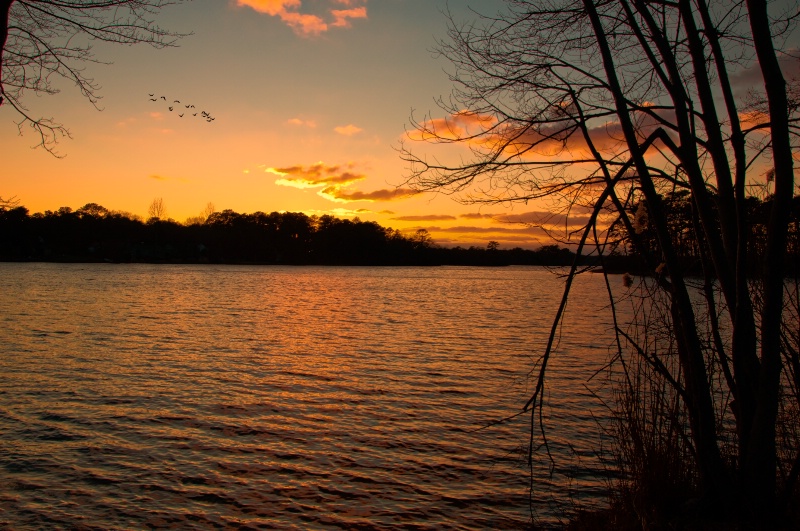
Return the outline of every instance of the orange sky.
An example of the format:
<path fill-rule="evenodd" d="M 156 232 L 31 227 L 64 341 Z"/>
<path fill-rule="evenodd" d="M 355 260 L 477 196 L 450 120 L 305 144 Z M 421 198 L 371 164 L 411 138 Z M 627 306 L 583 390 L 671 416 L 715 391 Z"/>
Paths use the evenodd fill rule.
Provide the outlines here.
<path fill-rule="evenodd" d="M 199 0 L 165 10 L 157 21 L 171 30 L 194 33 L 169 50 L 97 44 L 94 55 L 111 65 L 87 65 L 87 73 L 102 86 L 99 112 L 69 84 L 58 95 L 38 97 L 30 93 L 24 101 L 34 115 L 54 118 L 67 126 L 73 138 L 60 141 L 57 158 L 40 149 L 31 149 L 38 141 L 33 131 L 24 129 L 20 137 L 14 122 L 19 118 L 8 105 L 0 106 L 0 139 L 3 149 L 0 197 L 16 196 L 32 213 L 68 206 L 74 209 L 90 202 L 144 216 L 153 199 L 162 197 L 170 217 L 179 221 L 198 214 L 211 201 L 219 211 L 228 208 L 240 212 L 298 211 L 360 218 L 403 230 L 428 229 L 439 244 L 485 245 L 490 239 L 499 241 L 502 247 L 535 247 L 549 242 L 541 230 L 496 219 L 499 214 L 519 216 L 537 209 L 465 206 L 442 194 L 413 194 L 402 184 L 409 171 L 397 151 L 412 116 L 438 112 L 434 99 L 449 94 L 448 63 L 430 52 L 446 30 L 443 0 Z M 491 13 L 496 3 L 486 0 L 469 2 L 469 6 Z M 455 10 L 467 18 L 466 3 Z M 214 121 L 192 113 L 206 111 Z"/>
<path fill-rule="evenodd" d="M 7 105 L 0 106 L 0 197 L 15 197 L 33 212 L 79 207 L 90 202 L 144 216 L 153 198 L 163 198 L 169 216 L 179 221 L 199 214 L 210 201 L 218 210 L 231 209 L 241 213 L 287 211 L 361 218 L 406 231 L 426 228 L 440 245 L 484 245 L 494 239 L 504 247 L 533 247 L 552 242 L 542 230 L 513 222 L 550 220 L 554 228 L 565 229 L 562 216 L 547 218 L 547 204 L 483 207 L 461 204 L 445 194 L 413 194 L 403 182 L 410 172 L 397 151 L 410 126 L 410 117 L 444 119 L 434 99 L 450 94 L 449 62 L 431 52 L 446 33 L 445 0 L 198 0 L 164 10 L 157 22 L 170 30 L 193 33 L 174 48 L 160 50 L 99 44 L 94 50 L 97 58 L 114 64 L 87 64 L 87 74 L 102 86 L 99 112 L 69 84 L 56 96 L 27 95 L 25 102 L 34 115 L 54 118 L 68 127 L 73 139 L 63 139 L 57 147 L 62 159 L 33 148 L 38 139 L 32 130 L 17 131 L 18 115 Z M 473 16 L 467 8 L 492 14 L 499 5 L 491 0 L 449 3 L 455 17 L 464 20 Z M 449 124 L 467 129 L 476 117 L 455 116 Z M 424 142 L 411 142 L 420 154 L 430 147 Z M 469 146 L 458 146 L 459 155 L 469 158 Z"/>

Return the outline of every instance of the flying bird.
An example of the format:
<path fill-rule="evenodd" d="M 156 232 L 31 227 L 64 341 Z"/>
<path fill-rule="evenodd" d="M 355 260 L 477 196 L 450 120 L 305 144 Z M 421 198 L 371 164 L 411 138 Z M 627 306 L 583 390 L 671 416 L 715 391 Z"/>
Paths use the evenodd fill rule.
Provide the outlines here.
<path fill-rule="evenodd" d="M 201 117 L 205 119 L 209 123 L 215 120 L 215 119 L 211 114 L 204 110 L 199 113 Z M 160 99 L 166 102 L 168 101 L 166 96 L 152 97 L 156 95 L 148 93 L 150 97 L 150 101 L 157 101 Z M 168 106 L 168 110 L 171 112 L 175 111 L 176 107 L 174 104 L 180 104 L 181 100 L 176 99 L 172 101 L 173 105 Z M 186 109 L 195 109 L 195 105 L 190 103 L 182 105 Z M 179 117 L 182 118 L 186 115 L 186 111 L 179 113 Z M 198 116 L 198 112 L 193 112 L 192 115 L 194 117 Z"/>

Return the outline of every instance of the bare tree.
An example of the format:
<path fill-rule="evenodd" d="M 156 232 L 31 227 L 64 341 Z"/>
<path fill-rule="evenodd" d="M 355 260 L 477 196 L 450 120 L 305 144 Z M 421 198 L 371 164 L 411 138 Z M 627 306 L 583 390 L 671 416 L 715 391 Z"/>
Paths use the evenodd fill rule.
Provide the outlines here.
<path fill-rule="evenodd" d="M 163 198 L 155 198 L 152 202 L 148 208 L 148 219 L 154 219 L 163 220 L 167 218 L 167 212 L 166 207 L 164 203 Z"/>
<path fill-rule="evenodd" d="M 185 225 L 201 225 L 207 222 L 207 221 L 216 211 L 214 204 L 212 202 L 208 202 L 205 208 L 200 212 L 198 216 L 188 217 L 185 222 Z"/>
<path fill-rule="evenodd" d="M 789 207 L 794 192 L 795 112 L 781 68 L 791 56 L 779 47 L 793 28 L 794 11 L 768 13 L 766 0 L 708 5 L 705 0 L 650 2 L 642 0 L 506 0 L 506 10 L 479 23 L 459 24 L 451 19 L 449 37 L 440 50 L 454 63 L 452 98 L 440 102 L 447 116 L 415 120 L 411 138 L 442 144 L 468 145 L 473 155 L 468 161 L 446 152 L 434 158 L 404 148 L 403 154 L 411 167 L 410 183 L 419 190 L 445 190 L 468 202 L 497 203 L 548 199 L 567 216 L 578 205 L 593 212 L 582 230 L 564 237 L 576 239 L 579 255 L 592 252 L 603 258 L 616 245 L 613 228 L 620 228 L 648 268 L 656 284 L 645 283 L 648 309 L 658 308 L 666 333 L 654 344 L 645 330 L 653 321 L 634 321 L 631 330 L 617 324 L 618 360 L 624 360 L 623 345 L 672 391 L 685 419 L 694 474 L 707 507 L 731 506 L 751 517 L 768 518 L 787 508 L 786 501 L 797 485 L 800 451 L 796 437 L 779 431 L 782 415 L 796 415 L 799 389 L 786 387 L 797 350 L 791 307 L 784 307 L 784 269 Z M 694 222 L 692 229 L 702 251 L 704 309 L 697 306 L 686 266 L 674 245 L 663 196 L 678 192 L 689 194 Z M 766 169 L 775 182 L 764 262 L 755 283 L 747 276 L 748 232 L 745 186 L 763 179 Z M 572 268 L 539 369 L 535 390 L 525 407 L 533 415 L 541 407 L 548 364 L 576 268 Z M 738 94 L 733 79 L 737 72 L 764 79 L 745 102 Z M 641 243 L 642 223 L 655 233 L 655 248 Z"/>
<path fill-rule="evenodd" d="M 18 206 L 19 206 L 20 201 L 14 196 L 8 198 L 4 198 L 0 195 L 0 211 L 9 210 Z"/>
<path fill-rule="evenodd" d="M 168 31 L 158 26 L 153 19 L 166 6 L 179 3 L 184 0 L 0 0 L 0 105 L 7 104 L 17 112 L 20 118 L 17 123 L 21 133 L 24 126 L 30 126 L 38 135 L 39 145 L 52 153 L 59 138 L 69 135 L 69 130 L 51 118 L 37 117 L 29 111 L 23 100 L 26 93 L 53 94 L 59 92 L 58 80 L 70 81 L 95 107 L 99 99 L 99 86 L 84 70 L 85 63 L 99 63 L 92 51 L 93 42 L 102 41 L 129 45 L 143 43 L 159 48 L 173 45 L 184 34 Z"/>

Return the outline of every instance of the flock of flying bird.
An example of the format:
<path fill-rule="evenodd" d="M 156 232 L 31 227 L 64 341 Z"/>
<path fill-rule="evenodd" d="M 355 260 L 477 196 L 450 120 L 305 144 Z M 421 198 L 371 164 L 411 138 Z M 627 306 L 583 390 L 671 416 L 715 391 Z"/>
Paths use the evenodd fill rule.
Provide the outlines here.
<path fill-rule="evenodd" d="M 179 112 L 178 116 L 182 119 L 187 112 L 194 117 L 198 116 L 210 123 L 216 120 L 207 111 L 194 112 L 195 105 L 191 104 L 182 104 L 181 101 L 176 99 L 168 107 L 169 111 L 172 112 L 177 108 Z M 165 96 L 155 97 L 155 94 L 149 94 L 151 102 L 156 102 L 162 99 L 165 103 L 169 103 Z M 183 109 L 180 108 L 182 105 Z"/>

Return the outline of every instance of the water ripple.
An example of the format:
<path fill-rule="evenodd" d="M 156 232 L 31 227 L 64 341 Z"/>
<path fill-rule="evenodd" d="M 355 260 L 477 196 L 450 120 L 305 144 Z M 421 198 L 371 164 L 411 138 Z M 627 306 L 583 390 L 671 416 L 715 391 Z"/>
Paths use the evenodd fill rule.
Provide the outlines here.
<path fill-rule="evenodd" d="M 528 522 L 528 472 L 517 457 L 530 429 L 524 417 L 483 430 L 477 428 L 516 412 L 530 391 L 527 378 L 536 352 L 541 350 L 559 294 L 557 278 L 536 268 L 319 268 L 0 264 L 0 375 L 0 528 L 140 529 L 172 527 L 186 529 L 522 529 Z M 551 440 L 554 448 L 569 444 L 564 472 L 551 481 L 565 493 L 575 481 L 600 496 L 602 469 L 586 446 L 596 428 L 590 416 L 574 421 L 591 396 L 581 386 L 606 355 L 596 323 L 588 336 L 562 336 L 564 359 L 553 362 L 564 377 L 548 390 L 557 399 L 547 413 L 562 424 Z M 602 286 L 587 288 L 602 303 Z"/>

